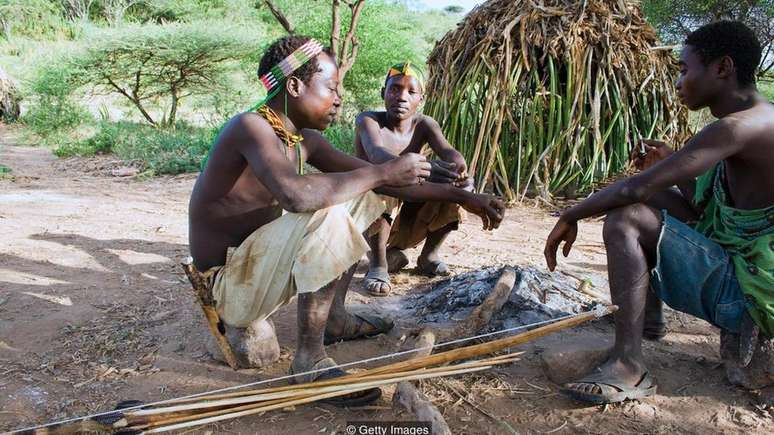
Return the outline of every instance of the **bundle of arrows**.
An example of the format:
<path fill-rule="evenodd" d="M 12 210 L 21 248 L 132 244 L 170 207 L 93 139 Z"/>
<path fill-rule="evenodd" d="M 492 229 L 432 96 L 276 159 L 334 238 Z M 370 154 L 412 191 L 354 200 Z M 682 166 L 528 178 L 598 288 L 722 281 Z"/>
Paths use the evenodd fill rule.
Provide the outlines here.
<path fill-rule="evenodd" d="M 360 371 L 340 377 L 314 382 L 217 394 L 202 395 L 191 398 L 172 399 L 145 406 L 131 406 L 84 420 L 69 423 L 48 425 L 22 432 L 30 434 L 67 434 L 90 433 L 97 431 L 123 435 L 153 434 L 189 428 L 346 395 L 404 381 L 422 380 L 482 371 L 499 365 L 517 362 L 519 353 L 508 353 L 495 356 L 487 356 L 530 341 L 614 312 L 617 306 L 607 306 L 600 309 L 580 314 L 515 335 Z"/>

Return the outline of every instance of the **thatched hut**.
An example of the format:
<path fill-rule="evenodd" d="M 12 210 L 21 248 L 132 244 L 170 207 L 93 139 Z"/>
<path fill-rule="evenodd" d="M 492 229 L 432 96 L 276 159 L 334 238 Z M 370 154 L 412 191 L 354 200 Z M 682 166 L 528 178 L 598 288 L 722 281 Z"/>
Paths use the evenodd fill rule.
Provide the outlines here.
<path fill-rule="evenodd" d="M 1 67 L 0 70 L 0 121 L 9 122 L 17 121 L 20 113 L 19 102 L 20 98 L 18 89 L 14 82 L 5 72 Z"/>
<path fill-rule="evenodd" d="M 655 31 L 644 19 L 637 2 L 618 0 L 490 0 L 472 11 L 457 27 L 438 42 L 429 59 L 428 100 L 424 111 L 439 121 L 448 137 L 465 155 L 481 189 L 491 188 L 511 199 L 521 199 L 526 194 L 538 194 L 545 197 L 564 192 L 584 191 L 626 168 L 629 154 L 640 136 L 659 138 L 679 144 L 688 136 L 687 114 L 677 100 L 674 85 L 678 70 L 672 51 L 659 45 Z"/>

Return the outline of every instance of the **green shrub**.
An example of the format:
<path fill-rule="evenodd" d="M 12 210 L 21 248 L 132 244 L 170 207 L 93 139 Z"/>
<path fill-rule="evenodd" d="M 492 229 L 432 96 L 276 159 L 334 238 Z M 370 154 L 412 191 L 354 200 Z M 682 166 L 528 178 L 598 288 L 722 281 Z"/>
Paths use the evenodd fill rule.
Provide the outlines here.
<path fill-rule="evenodd" d="M 27 112 L 23 117 L 23 121 L 38 135 L 44 138 L 62 131 L 72 129 L 89 119 L 90 115 L 83 106 L 79 105 L 73 98 L 73 94 L 76 88 L 75 79 L 76 72 L 69 68 L 66 62 L 58 62 L 42 67 L 38 72 L 35 77 L 29 85 L 28 93 L 32 102 Z"/>
<path fill-rule="evenodd" d="M 767 98 L 768 98 L 770 102 L 774 102 L 774 76 L 773 78 L 759 81 L 758 84 L 759 91 Z"/>
<path fill-rule="evenodd" d="M 24 36 L 38 39 L 55 37 L 59 34 L 69 36 L 73 31 L 71 23 L 64 19 L 63 13 L 60 3 L 47 0 L 0 0 L 0 31 L 5 40 L 10 40 L 14 36 Z"/>
<path fill-rule="evenodd" d="M 389 66 L 398 62 L 408 61 L 418 64 L 423 64 L 436 39 L 440 39 L 446 31 L 454 27 L 456 19 L 436 12 L 426 13 L 413 12 L 405 4 L 386 0 L 368 0 L 362 13 L 356 33 L 359 44 L 358 54 L 354 65 L 344 79 L 345 97 L 345 109 L 349 110 L 349 106 L 354 106 L 354 112 L 381 107 L 380 91 Z M 330 39 L 331 21 L 330 2 L 312 2 L 292 0 L 276 0 L 275 3 L 296 27 L 296 33 L 312 36 L 327 45 Z M 351 12 L 342 6 L 342 35 L 348 30 L 349 16 Z M 274 18 L 264 9 L 264 21 L 273 24 Z"/>
<path fill-rule="evenodd" d="M 75 155 L 91 155 L 101 153 L 112 153 L 120 159 L 136 165 L 149 174 L 174 174 L 198 171 L 202 160 L 206 157 L 215 134 L 214 130 L 206 128 L 197 128 L 179 124 L 172 128 L 158 128 L 142 124 L 126 122 L 109 123 L 104 122 L 99 124 L 97 132 L 91 138 L 75 143 L 64 144 L 55 150 L 56 156 L 65 157 Z"/>
<path fill-rule="evenodd" d="M 354 125 L 348 122 L 341 122 L 331 126 L 322 133 L 334 147 L 341 151 L 351 155 L 354 155 L 355 130 Z"/>
<path fill-rule="evenodd" d="M 61 158 L 76 156 L 90 156 L 98 154 L 106 154 L 111 152 L 115 138 L 111 135 L 115 134 L 114 129 L 104 128 L 111 124 L 103 123 L 98 128 L 96 133 L 92 136 L 84 140 L 70 139 L 64 137 L 60 137 L 49 139 L 49 142 L 58 144 L 54 150 L 54 154 Z"/>
<path fill-rule="evenodd" d="M 212 18 L 224 15 L 225 0 L 148 0 L 134 6 L 129 12 L 129 18 L 142 22 L 162 23 L 177 22 L 189 22 L 208 18 Z"/>

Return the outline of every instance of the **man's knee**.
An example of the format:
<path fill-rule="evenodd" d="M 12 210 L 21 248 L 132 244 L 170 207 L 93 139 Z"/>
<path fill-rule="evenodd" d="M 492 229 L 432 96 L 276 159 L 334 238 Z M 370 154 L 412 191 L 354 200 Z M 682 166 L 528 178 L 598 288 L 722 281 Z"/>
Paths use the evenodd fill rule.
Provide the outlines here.
<path fill-rule="evenodd" d="M 644 204 L 633 204 L 610 211 L 607 215 L 603 230 L 603 236 L 605 243 L 614 242 L 618 240 L 624 240 L 631 237 L 637 238 L 640 244 L 646 247 L 654 246 L 658 239 L 661 230 L 662 222 L 661 216 L 659 211 Z"/>
<path fill-rule="evenodd" d="M 636 235 L 644 218 L 649 211 L 649 207 L 643 204 L 638 203 L 625 206 L 609 211 L 606 216 L 603 228 L 603 237 L 606 241 L 615 239 L 623 236 Z"/>
<path fill-rule="evenodd" d="M 381 233 L 387 231 L 391 228 L 391 220 L 388 215 L 381 215 L 371 224 L 365 234 L 368 237 L 372 237 Z"/>

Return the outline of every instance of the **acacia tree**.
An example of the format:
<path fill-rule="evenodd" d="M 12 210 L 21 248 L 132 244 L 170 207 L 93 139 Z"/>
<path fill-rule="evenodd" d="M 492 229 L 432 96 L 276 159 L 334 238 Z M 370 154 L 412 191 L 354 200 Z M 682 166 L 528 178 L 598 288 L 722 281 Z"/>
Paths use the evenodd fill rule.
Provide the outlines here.
<path fill-rule="evenodd" d="M 657 28 L 663 40 L 668 43 L 680 43 L 688 33 L 705 24 L 722 19 L 737 20 L 743 22 L 752 28 L 760 40 L 763 47 L 763 55 L 759 68 L 759 75 L 763 76 L 774 71 L 774 0 L 642 0 L 641 4 L 649 22 Z"/>
<path fill-rule="evenodd" d="M 191 25 L 168 25 L 155 29 L 129 29 L 124 33 L 106 39 L 101 43 L 88 49 L 85 53 L 73 61 L 78 71 L 77 79 L 81 85 L 89 85 L 95 94 L 119 94 L 134 106 L 148 123 L 155 126 L 169 126 L 174 125 L 181 100 L 191 95 L 211 93 L 219 89 L 224 82 L 229 62 L 239 60 L 250 51 L 252 41 L 231 36 L 238 32 L 225 32 L 220 29 Z M 161 120 L 153 116 L 151 106 L 165 106 L 166 110 Z"/>

